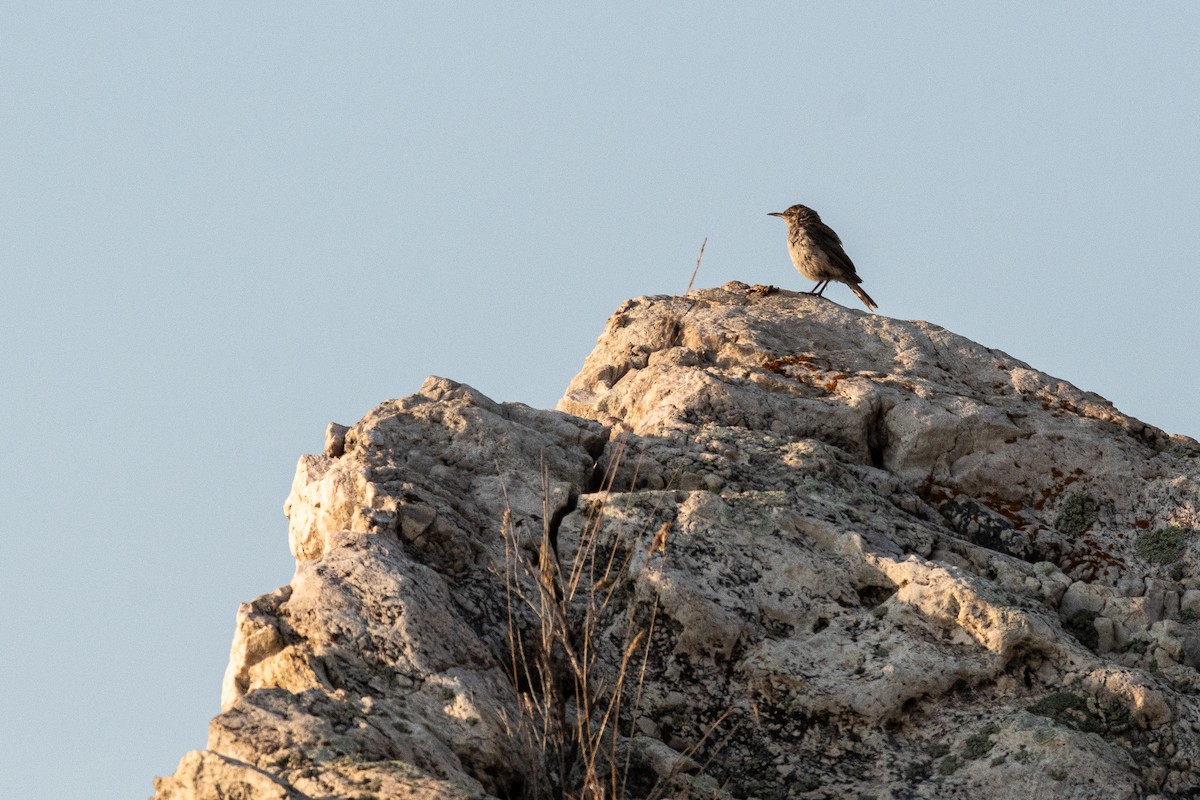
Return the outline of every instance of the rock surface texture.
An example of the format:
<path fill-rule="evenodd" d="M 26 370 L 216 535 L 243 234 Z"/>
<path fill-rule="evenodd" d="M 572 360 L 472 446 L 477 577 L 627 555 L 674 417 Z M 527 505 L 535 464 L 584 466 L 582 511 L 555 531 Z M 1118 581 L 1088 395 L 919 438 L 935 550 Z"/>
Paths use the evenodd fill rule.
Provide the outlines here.
<path fill-rule="evenodd" d="M 205 750 L 186 755 L 174 775 L 156 780 L 156 798 L 780 798 L 1128 798 L 1196 796 L 1200 784 L 1200 446 L 1126 416 L 1103 399 L 934 325 L 870 315 L 819 298 L 733 283 L 717 289 L 631 300 L 618 309 L 555 412 L 494 402 L 462 384 L 431 377 L 415 396 L 386 402 L 349 429 L 333 428 L 325 455 L 302 456 L 286 507 L 297 570 L 290 584 L 240 607 L 222 701 Z"/>

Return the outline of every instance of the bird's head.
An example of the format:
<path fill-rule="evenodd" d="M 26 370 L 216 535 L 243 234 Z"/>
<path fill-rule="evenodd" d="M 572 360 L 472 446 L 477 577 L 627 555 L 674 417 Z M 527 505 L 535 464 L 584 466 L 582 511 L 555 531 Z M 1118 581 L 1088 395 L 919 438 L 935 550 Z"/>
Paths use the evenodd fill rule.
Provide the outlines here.
<path fill-rule="evenodd" d="M 769 215 L 779 217 L 790 223 L 794 221 L 802 222 L 815 221 L 820 221 L 817 212 L 801 204 L 796 204 L 781 212 L 770 212 Z"/>

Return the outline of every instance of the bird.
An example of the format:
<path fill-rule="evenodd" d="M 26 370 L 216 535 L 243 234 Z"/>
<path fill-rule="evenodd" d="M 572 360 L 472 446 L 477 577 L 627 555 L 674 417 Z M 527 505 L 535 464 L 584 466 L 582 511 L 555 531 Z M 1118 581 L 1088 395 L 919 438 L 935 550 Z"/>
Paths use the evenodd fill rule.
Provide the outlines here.
<path fill-rule="evenodd" d="M 808 294 L 821 296 L 831 280 L 846 284 L 871 312 L 879 306 L 860 286 L 862 280 L 858 275 L 853 263 L 844 250 L 840 239 L 833 229 L 824 223 L 816 211 L 804 205 L 796 204 L 781 212 L 771 212 L 767 215 L 781 217 L 788 225 L 788 245 L 791 258 L 799 273 L 810 280 L 817 280 L 817 285 Z"/>

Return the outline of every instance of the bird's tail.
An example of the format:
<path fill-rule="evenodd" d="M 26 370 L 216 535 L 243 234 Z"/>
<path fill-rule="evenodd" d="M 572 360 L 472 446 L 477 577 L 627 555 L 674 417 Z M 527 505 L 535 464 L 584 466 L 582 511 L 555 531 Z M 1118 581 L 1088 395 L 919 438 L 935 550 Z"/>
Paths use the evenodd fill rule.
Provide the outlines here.
<path fill-rule="evenodd" d="M 873 300 L 859 285 L 851 283 L 849 287 L 854 293 L 866 306 L 871 311 L 875 311 L 878 306 Z"/>

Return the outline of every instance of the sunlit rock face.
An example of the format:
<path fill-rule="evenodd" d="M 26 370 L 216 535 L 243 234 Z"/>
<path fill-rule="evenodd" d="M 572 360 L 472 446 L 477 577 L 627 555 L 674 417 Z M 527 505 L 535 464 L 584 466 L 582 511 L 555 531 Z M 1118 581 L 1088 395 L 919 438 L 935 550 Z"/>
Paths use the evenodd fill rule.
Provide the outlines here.
<path fill-rule="evenodd" d="M 286 506 L 297 573 L 290 584 L 241 606 L 218 715 L 205 750 L 186 755 L 174 775 L 156 780 L 156 798 L 418 797 L 976 798 L 1185 796 L 1200 790 L 1200 554 L 1197 550 L 1200 445 L 1127 417 L 1102 398 L 929 323 L 892 320 L 805 295 L 732 283 L 718 289 L 628 301 L 617 310 L 554 412 L 492 401 L 467 386 L 433 377 L 414 396 L 385 402 L 349 429 L 332 428 L 325 454 L 302 456 Z"/>

